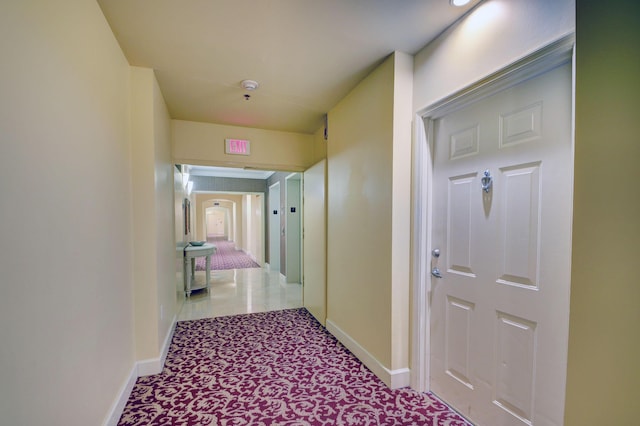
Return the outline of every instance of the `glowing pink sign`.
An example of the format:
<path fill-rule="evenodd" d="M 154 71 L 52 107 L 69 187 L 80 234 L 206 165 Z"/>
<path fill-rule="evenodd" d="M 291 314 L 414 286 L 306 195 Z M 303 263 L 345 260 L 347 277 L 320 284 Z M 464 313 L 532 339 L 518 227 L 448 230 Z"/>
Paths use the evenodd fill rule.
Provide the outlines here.
<path fill-rule="evenodd" d="M 225 153 L 235 155 L 250 155 L 250 141 L 246 140 L 236 139 L 225 139 Z"/>

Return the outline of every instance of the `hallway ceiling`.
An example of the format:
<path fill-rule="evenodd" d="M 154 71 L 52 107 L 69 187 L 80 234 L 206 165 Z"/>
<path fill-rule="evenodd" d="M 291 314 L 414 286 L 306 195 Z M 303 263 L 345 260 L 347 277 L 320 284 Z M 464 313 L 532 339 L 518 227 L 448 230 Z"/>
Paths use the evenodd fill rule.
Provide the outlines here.
<path fill-rule="evenodd" d="M 131 65 L 153 68 L 172 118 L 178 119 L 312 134 L 322 126 L 322 117 L 394 50 L 414 54 L 469 10 L 477 1 L 461 8 L 451 6 L 448 0 L 97 0 L 128 60 Z M 239 86 L 243 79 L 256 80 L 260 86 L 254 92 L 247 92 Z M 245 100 L 244 94 L 250 94 L 250 100 Z"/>
<path fill-rule="evenodd" d="M 189 172 L 191 176 L 227 177 L 232 178 L 255 179 L 267 180 L 275 171 L 247 170 L 239 168 L 219 167 L 189 165 Z"/>

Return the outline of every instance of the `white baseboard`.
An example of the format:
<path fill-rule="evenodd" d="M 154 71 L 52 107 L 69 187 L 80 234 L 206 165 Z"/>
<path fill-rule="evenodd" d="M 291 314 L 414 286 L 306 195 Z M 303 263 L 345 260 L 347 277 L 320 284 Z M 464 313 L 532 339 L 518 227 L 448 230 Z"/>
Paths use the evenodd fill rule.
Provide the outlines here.
<path fill-rule="evenodd" d="M 137 367 L 135 364 L 130 372 L 129 376 L 120 390 L 116 399 L 109 411 L 105 421 L 103 422 L 103 426 L 117 426 L 117 425 L 132 391 L 137 379 Z"/>
<path fill-rule="evenodd" d="M 348 349 L 368 368 L 391 389 L 395 389 L 410 386 L 410 369 L 406 368 L 390 370 L 383 365 L 371 354 L 349 335 L 342 330 L 334 323 L 330 319 L 326 319 L 326 329 L 333 335 Z"/>
<path fill-rule="evenodd" d="M 134 365 L 128 377 L 119 392 L 116 400 L 109 411 L 103 426 L 117 426 L 117 425 L 135 384 L 138 377 L 146 376 L 161 373 L 165 362 L 172 339 L 177 320 L 177 316 L 175 316 L 164 340 L 160 356 L 157 358 L 147 360 L 137 361 Z"/>
<path fill-rule="evenodd" d="M 177 319 L 177 315 L 173 317 L 172 323 L 165 337 L 160 355 L 158 358 L 143 360 L 137 362 L 137 373 L 139 377 L 158 374 L 162 372 L 168 351 L 174 332 Z"/>

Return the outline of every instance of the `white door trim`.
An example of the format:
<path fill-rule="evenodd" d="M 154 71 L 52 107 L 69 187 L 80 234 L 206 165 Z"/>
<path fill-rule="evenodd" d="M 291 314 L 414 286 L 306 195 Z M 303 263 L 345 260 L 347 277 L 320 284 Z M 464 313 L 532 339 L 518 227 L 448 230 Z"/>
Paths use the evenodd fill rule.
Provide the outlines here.
<path fill-rule="evenodd" d="M 432 164 L 430 143 L 433 143 L 432 132 L 432 121 L 460 108 L 557 67 L 572 60 L 575 53 L 575 34 L 571 33 L 465 88 L 417 112 L 414 121 L 414 125 L 413 198 L 413 241 L 411 253 L 413 263 L 412 294 L 413 302 L 411 324 L 412 336 L 411 387 L 422 392 L 430 390 L 430 368 L 429 364 L 431 275 L 429 270 L 431 263 L 431 249 L 430 244 L 432 208 L 431 192 L 432 178 Z"/>

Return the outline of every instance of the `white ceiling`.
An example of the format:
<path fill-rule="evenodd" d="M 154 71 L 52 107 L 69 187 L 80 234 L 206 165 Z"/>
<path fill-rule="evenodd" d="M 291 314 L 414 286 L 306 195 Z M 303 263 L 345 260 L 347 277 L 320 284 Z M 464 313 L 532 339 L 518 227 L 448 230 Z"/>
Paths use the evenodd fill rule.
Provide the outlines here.
<path fill-rule="evenodd" d="M 448 0 L 97 0 L 130 64 L 153 68 L 172 118 L 179 119 L 305 133 L 313 133 L 322 126 L 322 117 L 388 55 L 397 50 L 413 55 L 476 4 L 477 0 L 462 8 L 453 7 Z M 240 82 L 245 79 L 257 80 L 260 86 L 246 102 Z"/>

